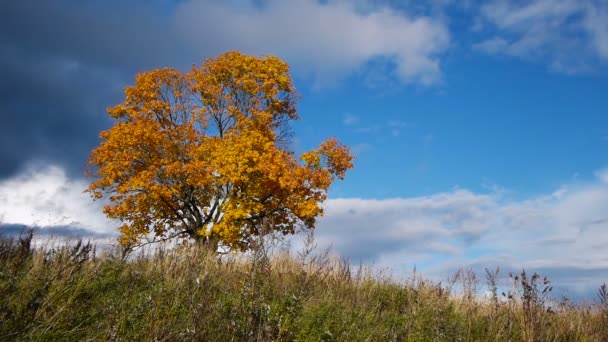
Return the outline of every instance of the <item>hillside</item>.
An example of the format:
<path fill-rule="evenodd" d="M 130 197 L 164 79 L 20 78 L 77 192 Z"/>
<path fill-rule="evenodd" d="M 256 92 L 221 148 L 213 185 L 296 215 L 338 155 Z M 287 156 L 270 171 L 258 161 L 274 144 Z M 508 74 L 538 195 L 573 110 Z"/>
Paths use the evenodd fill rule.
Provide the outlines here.
<path fill-rule="evenodd" d="M 295 256 L 282 252 L 271 254 L 266 246 L 258 245 L 251 254 L 218 256 L 201 247 L 191 245 L 132 256 L 125 261 L 117 252 L 98 252 L 90 244 L 80 243 L 55 248 L 33 247 L 30 235 L 19 239 L 3 238 L 0 245 L 0 340 L 79 340 L 118 340 L 129 341 L 140 340 L 271 341 L 481 341 L 486 340 L 511 341 L 593 341 L 608 340 L 608 295 L 600 290 L 598 304 L 582 306 L 551 300 L 542 279 L 536 276 L 518 275 L 514 291 L 509 294 L 496 293 L 483 301 L 476 292 L 475 277 L 466 272 L 444 285 L 417 278 L 402 283 L 363 267 L 355 267 L 311 250 L 312 243 Z M 489 289 L 495 283 L 488 273 Z"/>

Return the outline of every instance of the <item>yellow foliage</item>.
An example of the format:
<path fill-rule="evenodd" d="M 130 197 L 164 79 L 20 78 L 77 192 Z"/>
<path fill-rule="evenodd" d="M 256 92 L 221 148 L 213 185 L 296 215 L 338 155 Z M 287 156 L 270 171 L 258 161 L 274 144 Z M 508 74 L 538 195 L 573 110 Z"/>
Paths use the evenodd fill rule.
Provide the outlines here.
<path fill-rule="evenodd" d="M 290 135 L 290 123 L 299 118 L 296 112 L 297 95 L 291 81 L 288 65 L 275 56 L 256 57 L 234 52 L 228 52 L 185 73 L 169 68 L 154 70 L 137 75 L 134 86 L 126 88 L 124 102 L 108 110 L 109 115 L 117 121 L 114 126 L 100 135 L 102 142 L 90 155 L 91 174 L 96 175 L 88 190 L 95 200 L 107 195 L 111 203 L 104 210 L 107 216 L 122 221 L 120 243 L 131 246 L 152 232 L 157 237 L 188 236 L 203 242 L 218 242 L 231 248 L 247 249 L 250 236 L 260 234 L 262 222 L 270 223 L 271 228 L 286 234 L 293 233 L 299 223 L 313 229 L 316 217 L 322 214 L 321 204 L 326 198 L 328 189 L 335 177 L 342 178 L 353 165 L 349 149 L 333 138 L 322 143 L 318 149 L 303 154 L 299 161 L 284 146 Z"/>

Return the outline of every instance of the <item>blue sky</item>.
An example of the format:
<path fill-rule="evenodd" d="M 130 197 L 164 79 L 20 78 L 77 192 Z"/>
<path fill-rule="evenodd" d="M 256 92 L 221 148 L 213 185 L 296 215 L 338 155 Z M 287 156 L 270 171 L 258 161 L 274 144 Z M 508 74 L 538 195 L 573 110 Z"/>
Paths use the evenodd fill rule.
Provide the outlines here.
<path fill-rule="evenodd" d="M 167 65 L 186 70 L 193 64 L 232 49 L 258 55 L 274 54 L 289 62 L 297 89 L 302 95 L 292 148 L 300 152 L 314 147 L 327 136 L 335 136 L 353 148 L 357 164 L 344 181 L 333 185 L 316 233 L 322 246 L 332 245 L 335 254 L 387 266 L 399 272 L 417 267 L 422 273 L 441 279 L 460 267 L 484 268 L 499 265 L 505 270 L 532 269 L 548 275 L 560 289 L 577 296 L 588 295 L 608 277 L 608 128 L 608 4 L 601 0 L 463 0 L 401 1 L 367 0 L 238 0 L 228 2 L 207 0 L 103 2 L 25 0 L 0 4 L 0 188 L 0 231 L 10 232 L 21 226 L 36 226 L 60 236 L 112 237 L 117 224 L 103 217 L 100 203 L 94 203 L 81 191 L 88 185 L 82 174 L 87 155 L 98 142 L 98 133 L 112 124 L 104 109 L 121 101 L 123 90 L 138 72 Z"/>
<path fill-rule="evenodd" d="M 336 135 L 355 148 L 357 156 L 357 166 L 338 190 L 344 195 L 377 198 L 422 195 L 458 186 L 481 191 L 493 186 L 505 187 L 522 194 L 533 194 L 547 191 L 566 181 L 592 179 L 594 172 L 608 164 L 608 114 L 607 79 L 605 71 L 590 75 L 566 75 L 548 71 L 543 63 L 524 63 L 518 60 L 482 55 L 452 59 L 444 72 L 444 81 L 435 87 L 397 86 L 386 94 L 380 94 L 368 88 L 358 76 L 338 88 L 318 91 L 303 86 L 303 98 L 300 108 L 302 120 L 297 127 L 304 146 L 311 146 L 325 135 Z"/>

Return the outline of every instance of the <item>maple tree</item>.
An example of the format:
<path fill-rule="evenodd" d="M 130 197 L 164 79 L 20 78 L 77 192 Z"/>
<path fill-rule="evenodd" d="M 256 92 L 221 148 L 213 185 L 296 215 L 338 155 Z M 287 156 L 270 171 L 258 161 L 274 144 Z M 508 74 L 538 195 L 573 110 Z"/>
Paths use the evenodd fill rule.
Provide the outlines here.
<path fill-rule="evenodd" d="M 343 179 L 345 172 L 353 166 L 353 159 L 347 147 L 333 138 L 325 141 L 315 150 L 304 153 L 298 159 L 287 147 L 292 121 L 299 119 L 296 109 L 298 97 L 285 62 L 274 56 L 256 57 L 233 51 L 205 61 L 185 74 L 173 68 L 156 69 L 136 75 L 135 85 L 125 88 L 125 101 L 107 111 L 116 121 L 114 126 L 100 134 L 101 142 L 90 154 L 90 173 L 95 176 L 87 191 L 96 199 L 107 197 L 110 203 L 103 208 L 106 216 L 122 221 L 120 240 L 121 245 L 132 246 L 151 234 L 156 238 L 189 237 L 203 243 L 219 243 L 230 248 L 244 250 L 249 247 L 249 237 L 262 234 L 262 224 L 285 234 L 294 233 L 298 224 L 314 229 L 315 219 L 323 213 L 321 203 L 327 198 L 327 190 L 335 178 Z"/>

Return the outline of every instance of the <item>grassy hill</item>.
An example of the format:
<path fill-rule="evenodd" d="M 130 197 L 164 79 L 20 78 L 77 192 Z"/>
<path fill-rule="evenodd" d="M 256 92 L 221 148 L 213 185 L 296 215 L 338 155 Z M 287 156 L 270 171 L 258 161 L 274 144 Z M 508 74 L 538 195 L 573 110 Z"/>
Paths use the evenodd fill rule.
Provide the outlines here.
<path fill-rule="evenodd" d="M 490 296 L 482 300 L 476 292 L 476 276 L 466 271 L 444 285 L 421 279 L 399 282 L 363 267 L 354 267 L 345 262 L 312 252 L 309 244 L 300 254 L 272 253 L 261 243 L 250 254 L 218 256 L 202 247 L 188 246 L 122 258 L 120 253 L 98 252 L 89 244 L 80 243 L 53 248 L 33 247 L 30 235 L 18 239 L 0 238 L 0 340 L 53 340 L 192 341 L 293 341 L 608 341 L 608 297 L 605 287 L 600 290 L 597 303 L 592 305 L 578 305 L 551 300 L 549 285 L 536 275 L 520 274 L 512 277 L 514 288 L 506 294 L 497 293 L 494 273 L 486 274 Z M 460 284 L 459 294 L 455 295 L 454 284 Z"/>

